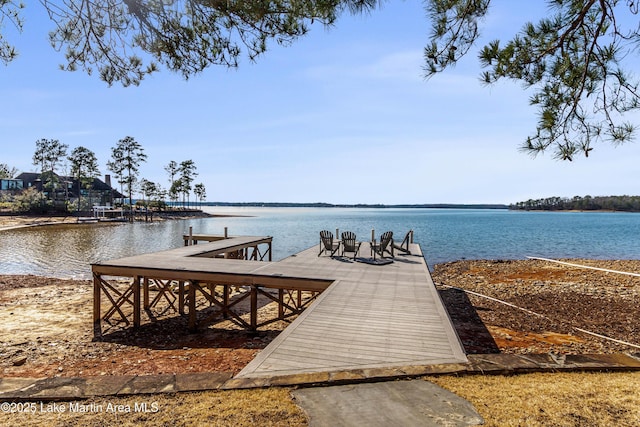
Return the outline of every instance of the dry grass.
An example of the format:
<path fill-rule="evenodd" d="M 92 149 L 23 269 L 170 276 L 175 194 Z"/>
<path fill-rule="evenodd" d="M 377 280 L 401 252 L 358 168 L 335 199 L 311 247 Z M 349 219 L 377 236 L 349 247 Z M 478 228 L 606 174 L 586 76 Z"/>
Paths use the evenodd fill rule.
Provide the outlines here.
<path fill-rule="evenodd" d="M 451 376 L 427 377 L 427 379 L 469 400 L 486 420 L 486 426 L 640 426 L 640 372 L 627 373 L 544 373 L 513 376 Z M 49 413 L 41 411 L 40 402 L 35 413 L 0 414 L 0 425 L 23 426 L 117 426 L 121 427 L 142 425 L 169 426 L 209 425 L 214 426 L 306 426 L 307 422 L 304 412 L 294 404 L 288 389 L 267 389 L 263 390 L 246 390 L 104 398 L 75 402 L 86 405 L 101 405 L 101 410 L 84 413 L 69 413 L 70 402 L 57 403 L 66 407 L 66 413 Z M 130 406 L 131 413 L 114 413 L 108 411 L 108 404 Z M 135 412 L 135 405 L 144 403 L 152 412 Z M 48 403 L 42 403 L 45 411 Z"/>
<path fill-rule="evenodd" d="M 157 426 L 192 426 L 196 425 L 219 426 L 305 426 L 307 422 L 304 412 L 294 404 L 288 389 L 267 389 L 265 390 L 242 390 L 138 396 L 114 398 L 104 398 L 74 402 L 58 402 L 58 412 L 46 413 L 47 409 L 55 410 L 54 402 L 36 402 L 35 413 L 0 413 L 0 425 L 15 426 L 115 426 L 124 427 L 144 425 Z M 70 404 L 93 405 L 93 411 L 83 413 L 70 411 Z M 111 412 L 109 404 L 114 406 L 123 405 L 118 412 Z M 136 404 L 140 409 L 145 403 L 149 412 L 136 411 Z M 125 412 L 128 405 L 131 412 Z M 65 412 L 59 411 L 64 406 Z"/>
<path fill-rule="evenodd" d="M 484 418 L 487 426 L 640 426 L 640 371 L 632 373 L 543 373 L 512 376 L 468 376 L 462 377 L 446 376 L 425 378 L 470 401 Z"/>

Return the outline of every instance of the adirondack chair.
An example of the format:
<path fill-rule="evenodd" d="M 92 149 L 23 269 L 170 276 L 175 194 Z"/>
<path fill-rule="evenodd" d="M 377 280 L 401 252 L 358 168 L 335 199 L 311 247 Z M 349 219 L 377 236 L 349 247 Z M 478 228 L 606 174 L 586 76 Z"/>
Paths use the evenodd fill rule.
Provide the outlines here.
<path fill-rule="evenodd" d="M 406 254 L 411 255 L 411 253 L 409 249 L 409 244 L 412 243 L 413 237 L 413 230 L 409 230 L 405 236 L 402 242 L 398 245 L 394 243 L 393 248 L 397 250 Z"/>
<path fill-rule="evenodd" d="M 339 250 L 340 246 L 340 241 L 334 241 L 333 235 L 330 231 L 324 230 L 320 232 L 320 251 L 318 255 L 319 257 L 324 252 L 329 252 L 331 257 L 335 254 Z"/>
<path fill-rule="evenodd" d="M 381 237 L 379 242 L 374 241 L 370 242 L 371 252 L 375 260 L 376 253 L 377 254 L 384 259 L 385 252 L 390 254 L 393 259 L 394 255 L 393 234 L 392 231 L 388 231 L 383 233 Z"/>
<path fill-rule="evenodd" d="M 345 252 L 354 252 L 353 259 L 355 260 L 360 248 L 361 242 L 357 242 L 355 233 L 348 231 L 341 233 L 342 243 L 342 256 L 344 256 Z"/>

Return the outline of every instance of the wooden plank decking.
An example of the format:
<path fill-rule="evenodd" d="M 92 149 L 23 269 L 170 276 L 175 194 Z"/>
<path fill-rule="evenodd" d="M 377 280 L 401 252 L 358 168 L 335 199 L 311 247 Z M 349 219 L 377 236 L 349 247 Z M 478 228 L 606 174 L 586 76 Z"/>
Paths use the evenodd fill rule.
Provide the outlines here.
<path fill-rule="evenodd" d="M 238 376 L 244 378 L 357 369 L 466 362 L 464 351 L 433 283 L 419 246 L 411 243 L 411 255 L 397 254 L 392 264 L 373 265 L 340 257 L 319 256 L 317 246 L 276 262 L 259 262 L 240 259 L 222 259 L 232 251 L 250 248 L 267 243 L 271 250 L 271 237 L 233 237 L 156 253 L 103 262 L 92 265 L 94 276 L 94 327 L 100 324 L 100 293 L 107 291 L 100 282 L 103 275 L 134 277 L 133 294 L 134 311 L 140 311 L 140 288 L 147 278 L 248 286 L 256 294 L 263 288 L 323 291 L 311 305 L 246 367 Z M 369 257 L 369 245 L 363 242 L 360 257 Z M 190 326 L 195 324 L 195 305 L 189 308 Z"/>
<path fill-rule="evenodd" d="M 264 273 L 275 269 L 285 274 L 311 274 L 337 280 L 304 312 L 248 365 L 237 376 L 245 378 L 305 373 L 414 365 L 466 362 L 466 356 L 430 276 L 427 266 L 418 245 L 411 245 L 412 255 L 397 255 L 394 263 L 381 266 L 317 256 L 317 249 L 313 248 L 262 269 Z M 368 252 L 366 244 L 361 249 Z"/>

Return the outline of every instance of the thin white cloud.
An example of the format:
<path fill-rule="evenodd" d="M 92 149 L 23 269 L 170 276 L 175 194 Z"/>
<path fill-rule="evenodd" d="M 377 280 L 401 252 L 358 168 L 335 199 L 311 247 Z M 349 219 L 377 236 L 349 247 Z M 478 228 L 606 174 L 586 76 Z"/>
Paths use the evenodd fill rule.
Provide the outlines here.
<path fill-rule="evenodd" d="M 326 63 L 309 67 L 305 71 L 304 75 L 311 79 L 319 81 L 333 82 L 337 79 L 346 79 L 399 80 L 407 82 L 419 82 L 423 80 L 421 74 L 422 52 L 418 50 L 405 50 L 387 53 L 374 59 L 363 63 L 349 56 L 337 55 L 327 55 L 325 59 Z"/>
<path fill-rule="evenodd" d="M 423 78 L 421 77 L 422 55 L 421 51 L 411 50 L 413 51 L 402 51 L 388 54 L 380 58 L 373 63 L 360 67 L 357 70 L 361 76 L 376 79 L 398 79 L 410 82 L 422 82 Z"/>

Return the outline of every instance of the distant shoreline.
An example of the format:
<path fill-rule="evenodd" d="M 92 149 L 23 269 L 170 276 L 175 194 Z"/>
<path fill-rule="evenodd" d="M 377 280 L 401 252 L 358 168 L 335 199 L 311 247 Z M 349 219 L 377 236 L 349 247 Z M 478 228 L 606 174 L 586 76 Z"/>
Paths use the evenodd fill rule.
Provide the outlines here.
<path fill-rule="evenodd" d="M 271 208 L 349 208 L 388 209 L 473 209 L 504 210 L 530 212 L 582 212 L 587 213 L 591 212 L 620 213 L 636 213 L 640 211 L 607 209 L 527 209 L 515 208 L 509 205 L 503 204 L 393 204 L 389 205 L 383 204 L 348 204 L 312 203 L 264 202 L 205 202 L 198 206 L 217 207 L 253 207 L 258 208 L 262 207 Z"/>
<path fill-rule="evenodd" d="M 275 202 L 205 202 L 197 206 L 220 207 L 293 207 L 316 208 L 377 208 L 381 209 L 398 208 L 405 208 L 409 209 L 418 208 L 466 209 L 508 209 L 510 206 L 503 204 L 388 204 L 335 204 L 319 202 L 309 203 Z"/>
<path fill-rule="evenodd" d="M 577 209 L 508 209 L 513 211 L 532 212 L 553 212 L 576 213 L 636 213 L 640 212 L 640 211 L 630 210 L 624 210 L 602 209 L 585 209 L 581 210 Z"/>

